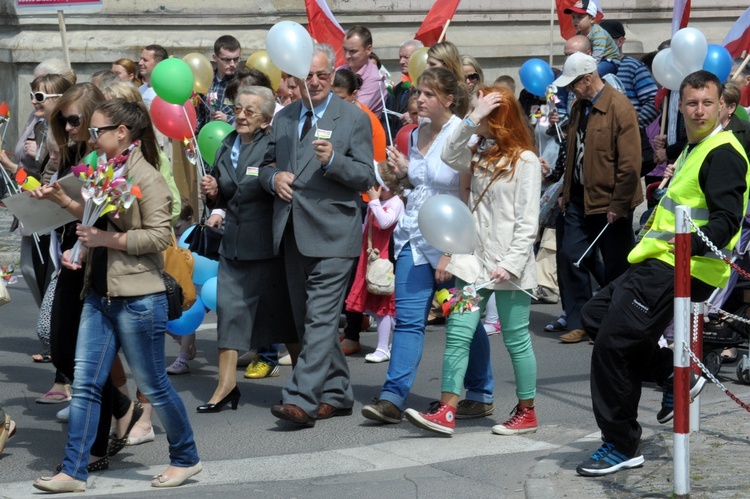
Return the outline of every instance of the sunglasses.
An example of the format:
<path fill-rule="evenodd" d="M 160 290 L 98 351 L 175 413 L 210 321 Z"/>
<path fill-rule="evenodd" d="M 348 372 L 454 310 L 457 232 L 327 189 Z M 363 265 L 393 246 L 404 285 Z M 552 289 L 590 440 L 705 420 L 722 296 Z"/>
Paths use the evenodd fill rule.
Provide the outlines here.
<path fill-rule="evenodd" d="M 49 98 L 58 97 L 62 96 L 62 94 L 47 94 L 43 92 L 30 92 L 30 94 L 32 101 L 38 103 L 42 104 L 41 103 L 45 102 L 45 100 Z"/>
<path fill-rule="evenodd" d="M 465 76 L 465 80 L 472 81 L 479 81 L 480 77 L 479 77 L 478 73 L 474 72 Z"/>
<path fill-rule="evenodd" d="M 84 116 L 81 114 L 75 114 L 67 117 L 59 113 L 58 118 L 59 122 L 64 126 L 66 123 L 72 127 L 79 127 L 81 124 L 81 118 Z"/>
<path fill-rule="evenodd" d="M 108 126 L 94 127 L 89 127 L 88 130 L 91 138 L 95 141 L 97 141 L 101 135 L 101 132 L 117 129 L 120 125 L 106 125 Z"/>

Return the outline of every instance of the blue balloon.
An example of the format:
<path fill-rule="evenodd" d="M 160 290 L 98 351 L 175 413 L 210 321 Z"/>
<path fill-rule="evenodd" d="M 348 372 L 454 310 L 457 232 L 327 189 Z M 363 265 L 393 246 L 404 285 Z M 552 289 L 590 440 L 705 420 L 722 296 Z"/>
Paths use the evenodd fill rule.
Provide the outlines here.
<path fill-rule="evenodd" d="M 178 246 L 184 248 L 189 248 L 189 246 L 186 240 L 194 229 L 195 229 L 196 225 L 194 224 L 186 229 L 180 237 L 178 241 Z"/>
<path fill-rule="evenodd" d="M 218 273 L 219 262 L 214 260 L 209 259 L 193 252 L 192 255 L 194 259 L 194 266 L 192 279 L 195 284 L 201 286 L 212 277 L 216 277 Z"/>
<path fill-rule="evenodd" d="M 702 70 L 703 69 L 712 73 L 723 83 L 730 75 L 733 63 L 732 56 L 726 48 L 720 45 L 714 44 L 709 44 L 707 50 L 707 54 L 703 64 Z"/>
<path fill-rule="evenodd" d="M 191 308 L 183 312 L 182 316 L 178 319 L 167 322 L 167 330 L 171 333 L 178 336 L 184 336 L 194 333 L 201 324 L 205 316 L 205 306 L 200 297 L 197 297 L 196 301 L 191 307 Z"/>
<path fill-rule="evenodd" d="M 201 298 L 206 307 L 213 311 L 216 311 L 217 305 L 217 285 L 218 277 L 212 277 L 206 281 L 203 285 L 201 289 Z"/>
<path fill-rule="evenodd" d="M 526 61 L 520 69 L 519 74 L 522 84 L 527 91 L 539 97 L 545 97 L 546 93 L 547 87 L 555 81 L 554 74 L 548 63 L 540 59 L 533 58 Z"/>

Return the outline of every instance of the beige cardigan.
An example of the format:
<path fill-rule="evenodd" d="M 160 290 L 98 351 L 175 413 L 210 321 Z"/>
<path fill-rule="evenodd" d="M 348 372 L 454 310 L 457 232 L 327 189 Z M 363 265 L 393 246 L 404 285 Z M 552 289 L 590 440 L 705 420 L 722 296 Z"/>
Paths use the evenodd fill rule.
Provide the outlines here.
<path fill-rule="evenodd" d="M 532 151 L 525 151 L 518 160 L 514 176 L 510 179 L 505 178 L 497 180 L 490 186 L 473 213 L 479 240 L 473 255 L 453 255 L 446 270 L 466 282 L 480 284 L 489 280 L 491 271 L 476 256 L 494 267 L 500 266 L 517 277 L 512 281 L 525 289 L 536 288 L 536 273 L 533 246 L 538 231 L 539 203 L 541 187 L 541 163 Z M 445 142 L 442 155 L 443 162 L 461 172 L 471 172 L 472 153 L 467 146 L 476 128 L 463 121 Z M 477 200 L 490 182 L 491 176 L 480 172 L 472 176 L 469 207 L 474 208 Z M 515 286 L 509 283 L 488 286 L 489 289 L 506 290 L 516 290 Z M 501 168 L 505 167 L 502 160 L 496 167 Z"/>

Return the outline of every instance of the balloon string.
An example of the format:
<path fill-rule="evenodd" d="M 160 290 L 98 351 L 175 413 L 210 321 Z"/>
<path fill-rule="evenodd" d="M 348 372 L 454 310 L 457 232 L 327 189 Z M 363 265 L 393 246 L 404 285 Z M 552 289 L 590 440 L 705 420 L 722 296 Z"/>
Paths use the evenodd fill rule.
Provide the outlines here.
<path fill-rule="evenodd" d="M 196 93 L 196 96 L 203 105 L 207 108 L 209 112 L 212 112 L 213 110 L 209 104 L 201 97 L 201 95 Z"/>
<path fill-rule="evenodd" d="M 205 166 L 202 157 L 196 136 L 195 135 L 195 130 L 190 125 L 190 121 L 185 108 L 184 105 L 180 107 L 182 107 L 184 115 L 191 131 L 191 134 L 194 142 L 194 146 L 196 151 L 196 156 L 198 160 L 198 173 L 200 174 L 200 178 L 197 180 L 200 186 L 200 181 L 206 174 Z"/>
<path fill-rule="evenodd" d="M 309 88 L 307 84 L 307 80 L 306 78 L 301 80 L 305 81 L 304 82 L 308 99 L 310 106 L 309 110 L 312 112 L 313 116 L 315 116 L 314 110 L 314 106 L 310 95 Z M 315 128 L 315 136 L 317 139 L 317 133 L 318 129 L 317 122 L 317 116 L 313 124 Z"/>
<path fill-rule="evenodd" d="M 539 300 L 536 296 L 526 290 L 511 280 L 509 280 L 504 282 L 506 282 L 512 285 L 535 300 Z M 477 258 L 490 272 L 495 269 L 490 264 L 476 254 L 472 255 Z M 488 285 L 495 280 L 486 282 L 481 285 L 482 288 Z M 481 288 L 476 288 L 479 289 Z"/>

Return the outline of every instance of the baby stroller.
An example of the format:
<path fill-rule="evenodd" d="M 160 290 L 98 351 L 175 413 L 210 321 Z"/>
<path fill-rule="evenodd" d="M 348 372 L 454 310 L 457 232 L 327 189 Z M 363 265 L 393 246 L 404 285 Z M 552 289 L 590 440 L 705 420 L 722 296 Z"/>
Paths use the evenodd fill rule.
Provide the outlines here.
<path fill-rule="evenodd" d="M 720 371 L 722 361 L 721 353 L 724 349 L 733 348 L 744 349 L 746 353 L 742 357 L 736 368 L 737 379 L 744 384 L 750 384 L 750 358 L 748 354 L 748 339 L 750 335 L 750 324 L 723 317 L 708 306 L 706 312 L 710 320 L 704 325 L 703 342 L 703 362 L 711 373 L 715 375 Z M 742 276 L 736 270 L 732 269 L 729 281 L 724 289 L 717 289 L 707 301 L 710 305 L 721 308 L 737 316 L 750 319 L 750 279 Z M 750 220 L 747 214 L 743 221 L 743 226 L 740 239 L 733 253 L 732 262 L 750 274 Z"/>

